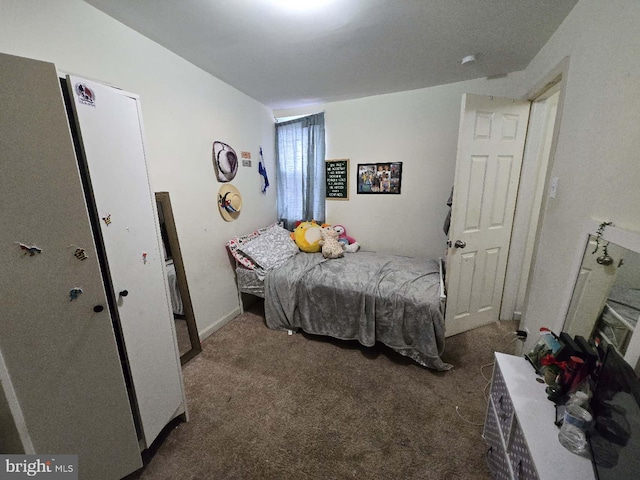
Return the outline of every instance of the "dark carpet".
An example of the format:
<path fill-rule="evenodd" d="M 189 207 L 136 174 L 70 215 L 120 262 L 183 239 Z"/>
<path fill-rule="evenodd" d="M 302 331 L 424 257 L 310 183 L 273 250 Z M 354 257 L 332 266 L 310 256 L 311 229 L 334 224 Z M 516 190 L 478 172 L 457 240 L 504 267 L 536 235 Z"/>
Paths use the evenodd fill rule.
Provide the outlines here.
<path fill-rule="evenodd" d="M 443 360 L 456 366 L 449 372 L 437 372 L 426 369 L 380 344 L 370 349 L 353 342 L 269 330 L 264 323 L 263 306 L 261 302 L 227 324 L 203 342 L 203 352 L 183 367 L 190 421 L 178 425 L 167 433 L 144 469 L 131 476 L 142 479 L 205 479 L 216 480 L 247 479 L 490 479 L 484 456 L 486 450 L 481 435 L 486 406 L 487 380 L 491 376 L 494 351 L 510 352 L 513 346 L 515 322 L 500 322 L 448 338 Z"/>

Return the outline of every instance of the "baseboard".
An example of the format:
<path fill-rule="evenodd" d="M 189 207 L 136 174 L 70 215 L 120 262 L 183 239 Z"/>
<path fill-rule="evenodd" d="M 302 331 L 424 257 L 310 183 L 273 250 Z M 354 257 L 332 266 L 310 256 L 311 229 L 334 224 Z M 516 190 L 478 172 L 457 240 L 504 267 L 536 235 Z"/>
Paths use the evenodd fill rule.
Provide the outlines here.
<path fill-rule="evenodd" d="M 240 315 L 241 311 L 239 307 L 234 308 L 231 312 L 201 331 L 199 334 L 200 341 L 202 341 L 219 329 L 231 320 L 237 316 Z"/>

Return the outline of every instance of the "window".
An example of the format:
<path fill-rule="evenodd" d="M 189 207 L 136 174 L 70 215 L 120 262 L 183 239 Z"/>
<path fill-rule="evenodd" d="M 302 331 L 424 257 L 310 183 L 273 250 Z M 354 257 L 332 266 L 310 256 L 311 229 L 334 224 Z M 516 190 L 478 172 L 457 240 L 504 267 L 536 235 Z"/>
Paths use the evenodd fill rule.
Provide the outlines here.
<path fill-rule="evenodd" d="M 324 113 L 312 115 L 276 124 L 277 197 L 278 218 L 284 221 L 286 229 L 292 229 L 298 220 L 306 221 L 315 220 L 319 223 L 323 223 L 325 219 L 325 146 Z"/>

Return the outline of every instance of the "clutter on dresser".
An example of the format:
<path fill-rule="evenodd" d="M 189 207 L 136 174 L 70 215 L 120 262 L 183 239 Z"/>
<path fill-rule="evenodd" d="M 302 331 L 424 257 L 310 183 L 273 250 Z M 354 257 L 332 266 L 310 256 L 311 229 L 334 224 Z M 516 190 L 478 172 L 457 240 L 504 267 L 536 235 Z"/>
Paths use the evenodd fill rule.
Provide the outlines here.
<path fill-rule="evenodd" d="M 587 480 L 594 480 L 593 469 L 590 459 L 572 453 L 563 447 L 558 436 L 559 430 L 552 420 L 555 405 L 547 399 L 544 381 L 531 369 L 525 358 L 496 352 L 493 374 L 488 399 L 487 412 L 482 435 L 486 444 L 485 457 L 493 479 L 543 480 L 572 479 Z"/>
<path fill-rule="evenodd" d="M 540 338 L 533 348 L 525 357 L 534 368 L 536 372 L 543 377 L 545 382 L 548 386 L 547 391 L 550 400 L 557 404 L 564 404 L 570 395 L 583 388 L 587 388 L 591 379 L 590 377 L 595 373 L 601 358 L 596 345 L 588 342 L 584 337 L 577 335 L 572 338 L 564 332 L 559 336 L 544 326 L 540 331 Z"/>
<path fill-rule="evenodd" d="M 640 381 L 636 373 L 614 346 L 602 344 L 596 339 L 589 341 L 579 335 L 572 337 L 563 331 L 559 336 L 546 328 L 541 328 L 539 341 L 525 357 L 544 380 L 546 397 L 555 405 L 555 423 L 558 428 L 558 441 L 565 449 L 579 456 L 590 458 L 599 478 L 631 478 L 632 473 L 638 471 L 640 454 Z"/>

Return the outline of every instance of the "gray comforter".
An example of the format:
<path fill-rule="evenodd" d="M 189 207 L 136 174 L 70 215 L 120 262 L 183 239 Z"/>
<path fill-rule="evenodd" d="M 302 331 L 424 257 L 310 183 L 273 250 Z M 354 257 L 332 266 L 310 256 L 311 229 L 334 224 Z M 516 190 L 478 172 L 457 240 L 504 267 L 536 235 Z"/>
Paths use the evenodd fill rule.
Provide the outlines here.
<path fill-rule="evenodd" d="M 324 259 L 320 253 L 314 254 L 301 253 L 294 256 L 281 266 L 268 272 L 265 281 L 265 313 L 267 326 L 272 329 L 285 330 L 301 329 L 308 333 L 323 335 L 346 340 L 357 340 L 365 346 L 372 346 L 379 341 L 426 367 L 438 370 L 447 370 L 453 367 L 439 359 L 444 349 L 444 320 L 439 307 L 439 267 L 437 261 L 360 251 L 338 259 Z"/>

